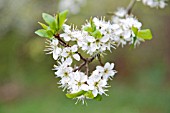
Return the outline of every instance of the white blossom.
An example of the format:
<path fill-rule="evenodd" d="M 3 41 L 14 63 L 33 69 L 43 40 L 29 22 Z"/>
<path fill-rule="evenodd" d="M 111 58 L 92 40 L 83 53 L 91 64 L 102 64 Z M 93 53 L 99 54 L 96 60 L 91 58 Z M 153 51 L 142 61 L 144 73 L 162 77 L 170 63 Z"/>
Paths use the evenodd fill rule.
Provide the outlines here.
<path fill-rule="evenodd" d="M 55 73 L 56 77 L 62 78 L 61 79 L 59 82 L 59 83 L 61 86 L 60 87 L 64 88 L 64 90 L 68 87 L 68 83 L 71 79 L 70 76 L 71 72 L 72 74 L 73 68 L 69 66 L 72 64 L 72 59 L 71 58 L 67 58 L 66 60 L 61 63 L 59 63 L 59 66 L 55 66 L 55 69 L 53 69 L 57 71 Z"/>
<path fill-rule="evenodd" d="M 57 60 L 60 55 L 60 54 L 62 51 L 62 49 L 58 47 L 59 41 L 56 39 L 52 39 L 52 41 L 50 41 L 48 40 L 47 44 L 48 44 L 47 48 L 43 51 L 45 51 L 49 52 L 45 54 L 53 54 L 54 61 L 55 60 Z"/>
<path fill-rule="evenodd" d="M 97 66 L 96 69 L 102 76 L 104 80 L 105 78 L 107 81 L 110 77 L 110 79 L 115 75 L 116 71 L 114 69 L 113 71 L 114 65 L 114 63 L 111 63 L 111 65 L 108 61 L 104 66 L 105 67 L 99 66 Z"/>
<path fill-rule="evenodd" d="M 77 45 L 73 45 L 72 47 L 65 47 L 62 52 L 61 55 L 61 56 L 66 58 L 71 57 L 73 57 L 75 60 L 80 61 L 80 57 L 78 53 L 75 53 L 79 50 L 78 49 Z"/>
<path fill-rule="evenodd" d="M 108 95 L 104 92 L 109 91 L 105 88 L 108 88 L 107 80 L 106 79 L 102 79 L 101 76 L 102 76 L 99 72 L 95 70 L 89 78 L 89 80 L 87 82 L 89 86 L 89 89 L 92 90 L 92 94 L 93 94 L 95 98 L 98 94 L 102 95 L 103 94 Z"/>
<path fill-rule="evenodd" d="M 117 46 L 121 45 L 122 47 L 127 44 L 134 44 L 131 42 L 133 42 L 134 32 L 133 34 L 132 27 L 138 28 L 136 29 L 140 30 L 142 26 L 142 23 L 137 20 L 133 15 L 126 15 L 126 16 L 122 18 L 117 16 L 113 16 L 112 20 L 113 26 L 114 24 L 113 30 L 114 32 L 113 33 L 114 37 L 112 38 L 113 42 L 114 40 Z M 135 45 L 136 46 L 139 42 L 140 41 L 142 40 L 138 39 L 137 38 L 138 43 L 136 42 L 134 43 Z"/>
<path fill-rule="evenodd" d="M 121 7 L 120 8 L 119 7 L 115 13 L 115 15 L 119 17 L 123 17 L 127 14 L 127 10 L 125 8 Z"/>
<path fill-rule="evenodd" d="M 83 90 L 86 91 L 90 90 L 89 89 L 89 87 L 86 82 L 87 82 L 88 78 L 89 77 L 82 72 L 77 71 L 72 73 L 70 74 L 72 75 L 70 75 L 72 79 L 71 80 L 69 83 L 70 86 L 69 87 L 71 91 L 71 93 L 75 93 Z"/>
<path fill-rule="evenodd" d="M 153 8 L 155 7 L 160 8 L 165 8 L 166 4 L 167 5 L 166 1 L 167 3 L 167 0 L 142 0 L 143 4 L 144 4 Z"/>

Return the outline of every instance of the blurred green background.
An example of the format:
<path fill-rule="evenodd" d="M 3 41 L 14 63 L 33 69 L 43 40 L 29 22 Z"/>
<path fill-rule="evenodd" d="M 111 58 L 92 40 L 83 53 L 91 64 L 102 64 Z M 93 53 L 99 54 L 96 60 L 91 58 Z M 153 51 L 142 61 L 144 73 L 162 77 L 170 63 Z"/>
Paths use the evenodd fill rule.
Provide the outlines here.
<path fill-rule="evenodd" d="M 88 101 L 88 106 L 82 105 L 81 104 L 75 105 L 75 100 L 70 100 L 65 97 L 65 92 L 62 92 L 62 89 L 59 89 L 57 84 L 58 80 L 54 78 L 54 74 L 52 70 L 54 62 L 51 56 L 48 56 L 43 52 L 45 44 L 45 39 L 38 37 L 33 32 L 40 27 L 37 23 L 39 21 L 43 22 L 41 15 L 44 12 L 52 14 L 56 13 L 59 1 L 53 0 L 0 0 L 0 113 L 81 113 L 156 113 L 170 113 L 170 56 L 170 34 L 169 36 L 170 28 L 170 6 L 160 10 L 156 9 L 152 9 L 139 2 L 134 7 L 133 12 L 143 23 L 143 28 L 149 28 L 152 30 L 154 38 L 150 41 L 143 43 L 135 49 L 129 49 L 129 47 L 114 49 L 112 54 L 108 54 L 104 61 L 115 62 L 117 73 L 115 78 L 110 83 L 112 87 L 109 90 L 109 97 L 104 97 L 102 101 L 98 102 L 94 100 Z M 107 12 L 115 11 L 117 7 L 123 6 L 127 6 L 130 0 L 88 0 L 86 5 L 83 7 L 78 15 L 69 15 L 68 23 L 73 23 L 79 26 L 92 16 L 105 16 Z"/>

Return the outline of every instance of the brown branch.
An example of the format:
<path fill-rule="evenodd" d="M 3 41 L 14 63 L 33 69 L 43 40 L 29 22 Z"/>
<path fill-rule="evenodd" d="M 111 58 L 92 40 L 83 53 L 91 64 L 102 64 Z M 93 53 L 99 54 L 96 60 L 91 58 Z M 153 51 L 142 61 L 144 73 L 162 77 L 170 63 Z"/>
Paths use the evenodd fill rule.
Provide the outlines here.
<path fill-rule="evenodd" d="M 83 61 L 86 61 L 86 57 L 85 59 L 79 52 L 76 52 L 80 57 Z"/>
<path fill-rule="evenodd" d="M 73 72 L 78 71 L 76 70 L 81 70 L 83 66 L 84 67 L 85 65 L 86 69 L 86 73 L 88 76 L 89 70 L 89 63 L 90 63 L 94 60 L 96 56 L 92 56 L 94 57 L 86 58 L 85 60 L 85 57 L 83 63 L 78 66 L 78 67 L 73 70 Z"/>
<path fill-rule="evenodd" d="M 77 72 L 75 71 L 79 70 L 86 65 L 86 64 L 85 60 L 83 63 L 79 65 L 79 67 L 74 69 L 73 72 Z"/>
<path fill-rule="evenodd" d="M 85 58 L 78 52 L 74 52 L 77 53 L 80 57 L 82 61 L 83 59 L 83 63 L 78 66 L 78 67 L 73 70 L 73 72 L 78 71 L 76 70 L 81 70 L 85 65 L 86 68 L 86 73 L 88 76 L 89 72 L 89 63 L 90 63 L 94 60 L 96 56 L 94 56 L 89 58 Z M 58 34 L 54 35 L 55 38 L 59 40 L 60 45 L 62 45 L 64 47 L 70 47 L 70 45 L 63 41 L 59 35 L 60 34 Z"/>
<path fill-rule="evenodd" d="M 58 39 L 60 44 L 65 47 L 71 47 L 69 45 L 60 38 L 59 34 L 53 36 Z"/>

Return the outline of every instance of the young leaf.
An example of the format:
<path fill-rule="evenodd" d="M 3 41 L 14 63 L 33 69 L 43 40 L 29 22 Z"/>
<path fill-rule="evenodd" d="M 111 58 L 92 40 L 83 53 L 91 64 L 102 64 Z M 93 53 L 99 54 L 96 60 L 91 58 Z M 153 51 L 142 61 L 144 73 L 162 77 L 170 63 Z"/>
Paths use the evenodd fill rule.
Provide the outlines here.
<path fill-rule="evenodd" d="M 66 19 L 68 12 L 68 10 L 66 10 L 60 13 L 59 14 L 59 29 L 61 29 Z"/>
<path fill-rule="evenodd" d="M 57 28 L 56 27 L 56 25 L 54 17 L 46 13 L 43 13 L 42 16 L 45 22 L 53 29 Z"/>
<path fill-rule="evenodd" d="M 56 27 L 57 32 L 59 29 L 59 15 L 56 15 L 55 19 Z"/>
<path fill-rule="evenodd" d="M 97 30 L 93 32 L 92 35 L 93 36 L 96 38 L 101 38 L 102 36 L 102 35 L 99 30 Z"/>
<path fill-rule="evenodd" d="M 91 33 L 93 31 L 91 27 L 84 27 L 84 30 L 88 32 L 89 33 Z"/>
<path fill-rule="evenodd" d="M 49 37 L 47 38 L 52 38 L 53 37 L 53 33 L 52 30 L 46 30 L 47 33 Z"/>
<path fill-rule="evenodd" d="M 94 94 L 93 96 L 92 91 L 89 91 L 85 93 L 84 96 L 89 97 L 87 98 L 93 99 L 94 98 Z"/>
<path fill-rule="evenodd" d="M 146 30 L 142 30 L 138 31 L 137 37 L 140 38 L 144 39 L 145 40 L 151 40 L 152 38 L 152 34 L 150 30 L 151 29 L 144 29 Z"/>
<path fill-rule="evenodd" d="M 92 30 L 92 32 L 96 31 L 96 26 L 93 21 L 91 17 L 90 19 L 90 22 Z"/>
<path fill-rule="evenodd" d="M 38 22 L 42 27 L 43 29 L 47 30 L 48 28 L 48 26 L 40 22 Z"/>
<path fill-rule="evenodd" d="M 94 99 L 98 101 L 101 101 L 102 100 L 102 96 L 98 94 Z"/>
<path fill-rule="evenodd" d="M 36 34 L 41 37 L 43 37 L 50 38 L 50 37 L 46 30 L 42 29 L 38 29 L 40 30 L 35 31 L 35 35 Z"/>
<path fill-rule="evenodd" d="M 67 94 L 65 95 L 69 98 L 75 98 L 80 96 L 86 93 L 86 92 L 82 90 L 83 91 L 76 92 L 78 93 Z"/>

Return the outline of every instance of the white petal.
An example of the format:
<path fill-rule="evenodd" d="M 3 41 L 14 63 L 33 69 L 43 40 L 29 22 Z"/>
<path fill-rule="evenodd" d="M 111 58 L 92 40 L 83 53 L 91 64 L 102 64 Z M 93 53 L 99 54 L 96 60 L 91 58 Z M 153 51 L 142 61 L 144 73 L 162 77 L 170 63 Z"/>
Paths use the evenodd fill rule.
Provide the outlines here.
<path fill-rule="evenodd" d="M 58 53 L 57 55 L 54 51 L 53 53 L 53 57 L 55 61 L 56 60 L 58 59 Z"/>
<path fill-rule="evenodd" d="M 114 63 L 111 63 L 110 68 L 111 69 L 115 68 L 114 67 Z"/>
<path fill-rule="evenodd" d="M 89 86 L 85 84 L 82 84 L 81 87 L 82 90 L 87 91 L 89 90 Z"/>
<path fill-rule="evenodd" d="M 110 69 L 110 63 L 108 61 L 104 66 L 105 69 Z"/>
<path fill-rule="evenodd" d="M 80 56 L 78 54 L 74 54 L 73 57 L 75 59 L 78 61 L 80 61 Z"/>
<path fill-rule="evenodd" d="M 71 48 L 72 53 L 73 52 L 76 52 L 78 49 L 77 45 L 73 45 Z"/>
<path fill-rule="evenodd" d="M 67 57 L 68 55 L 68 54 L 64 49 L 63 52 L 61 54 L 62 57 Z"/>
<path fill-rule="evenodd" d="M 66 37 L 65 35 L 64 40 L 67 42 L 71 40 L 71 37 L 67 36 Z"/>
<path fill-rule="evenodd" d="M 98 90 L 96 89 L 95 88 L 92 92 L 95 98 L 98 94 Z"/>
<path fill-rule="evenodd" d="M 99 41 L 106 43 L 109 39 L 109 36 L 106 36 L 102 37 L 103 38 Z"/>
<path fill-rule="evenodd" d="M 102 71 L 104 71 L 104 68 L 101 66 L 97 66 L 96 69 L 97 70 L 101 72 Z"/>
<path fill-rule="evenodd" d="M 103 87 L 107 85 L 107 81 L 105 80 L 100 80 L 98 84 L 98 87 Z"/>
<path fill-rule="evenodd" d="M 95 40 L 95 38 L 91 36 L 87 36 L 86 38 L 88 42 L 94 42 Z"/>
<path fill-rule="evenodd" d="M 56 45 L 58 45 L 58 40 L 57 39 L 53 39 L 51 44 L 54 45 L 58 46 Z"/>
<path fill-rule="evenodd" d="M 72 63 L 72 58 L 70 57 L 68 58 L 67 58 L 65 62 L 66 62 L 67 65 L 71 65 Z"/>

